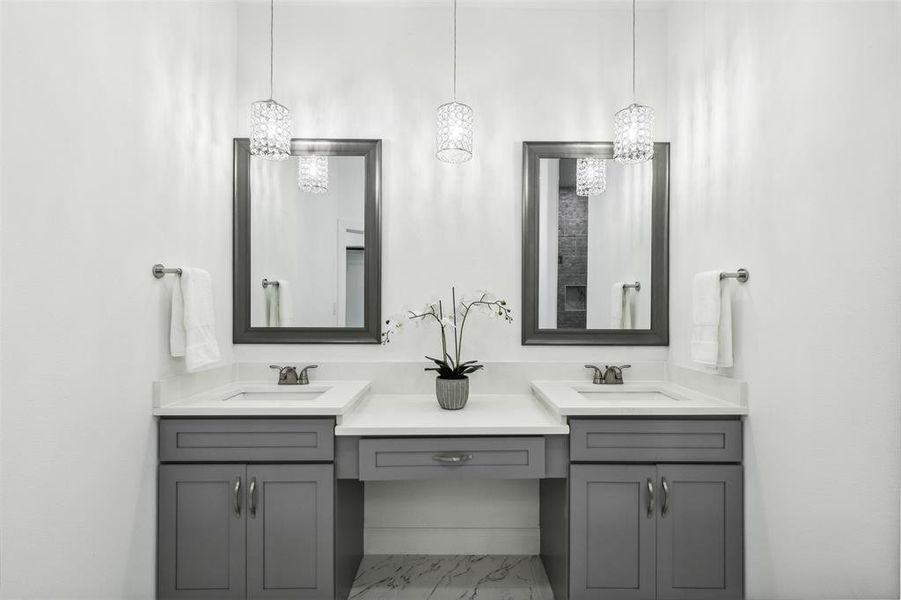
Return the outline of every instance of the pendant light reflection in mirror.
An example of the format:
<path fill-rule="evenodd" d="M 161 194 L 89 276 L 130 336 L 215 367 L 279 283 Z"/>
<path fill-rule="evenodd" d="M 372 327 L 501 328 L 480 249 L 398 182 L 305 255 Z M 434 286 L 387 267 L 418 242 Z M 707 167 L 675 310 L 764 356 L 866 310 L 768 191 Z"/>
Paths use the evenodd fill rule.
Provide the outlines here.
<path fill-rule="evenodd" d="M 270 14 L 269 99 L 251 103 L 250 128 L 250 148 L 251 154 L 272 160 L 285 160 L 290 154 L 291 126 L 292 115 L 289 109 L 273 99 L 274 31 L 274 0 L 270 0 Z"/>
<path fill-rule="evenodd" d="M 581 196 L 585 197 L 603 194 L 607 188 L 607 160 L 593 157 L 587 158 L 579 158 L 577 161 L 577 170 L 576 174 L 577 184 L 577 196 Z"/>
<path fill-rule="evenodd" d="M 473 126 L 474 116 L 473 109 L 466 104 L 457 102 L 456 95 L 457 49 L 457 0 L 453 0 L 453 101 L 439 106 L 437 110 L 436 151 L 436 156 L 439 160 L 450 163 L 462 163 L 471 159 L 473 151 Z"/>
<path fill-rule="evenodd" d="M 636 0 L 632 0 L 632 104 L 616 113 L 614 120 L 614 157 L 617 162 L 628 164 L 634 164 L 644 162 L 653 158 L 653 131 L 654 109 L 636 102 Z"/>
<path fill-rule="evenodd" d="M 328 157 L 324 155 L 302 155 L 298 157 L 298 185 L 302 191 L 316 194 L 320 194 L 328 191 L 329 176 L 328 171 Z"/>

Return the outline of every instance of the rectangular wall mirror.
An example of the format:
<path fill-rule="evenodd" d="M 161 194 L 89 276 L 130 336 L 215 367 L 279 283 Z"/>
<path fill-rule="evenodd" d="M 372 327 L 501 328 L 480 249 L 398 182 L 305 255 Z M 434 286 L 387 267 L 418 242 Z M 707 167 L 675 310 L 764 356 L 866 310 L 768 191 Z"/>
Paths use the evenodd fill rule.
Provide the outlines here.
<path fill-rule="evenodd" d="M 380 343 L 380 140 L 291 140 L 292 156 L 285 160 L 269 160 L 250 155 L 249 139 L 234 140 L 234 343 Z"/>
<path fill-rule="evenodd" d="M 668 199 L 669 143 L 655 143 L 652 161 L 631 165 L 614 162 L 612 142 L 525 142 L 523 146 L 524 194 L 523 251 L 523 315 L 522 344 L 615 345 L 668 345 Z"/>

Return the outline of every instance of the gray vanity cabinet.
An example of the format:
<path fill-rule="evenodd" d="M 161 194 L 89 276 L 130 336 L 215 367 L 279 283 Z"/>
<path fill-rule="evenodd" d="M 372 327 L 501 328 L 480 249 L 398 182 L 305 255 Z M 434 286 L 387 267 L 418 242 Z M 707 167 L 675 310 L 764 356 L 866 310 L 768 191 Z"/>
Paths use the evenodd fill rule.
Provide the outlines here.
<path fill-rule="evenodd" d="M 656 467 L 652 465 L 572 465 L 570 477 L 571 519 L 572 524 L 570 562 L 571 583 L 570 588 L 572 600 L 654 600 L 656 593 L 655 546 L 657 523 L 649 483 L 656 481 Z"/>
<path fill-rule="evenodd" d="M 249 465 L 247 469 L 249 502 L 247 516 L 247 598 L 252 599 L 286 598 L 301 600 L 318 600 L 334 597 L 333 586 L 332 558 L 334 550 L 333 521 L 333 465 Z"/>
<path fill-rule="evenodd" d="M 743 596 L 743 472 L 741 464 L 741 422 L 736 420 L 641 419 L 572 419 L 571 430 L 569 497 L 569 600 L 740 600 Z"/>
<path fill-rule="evenodd" d="M 224 464 L 220 465 L 193 465 L 161 465 L 159 470 L 158 537 L 158 598 L 227 599 L 245 599 L 245 565 L 246 531 L 242 502 L 245 465 Z"/>
<path fill-rule="evenodd" d="M 742 467 L 738 465 L 572 465 L 571 470 L 571 560 L 570 598 L 576 600 L 740 600 L 743 594 L 742 567 Z"/>
<path fill-rule="evenodd" d="M 334 464 L 333 421 L 326 419 L 165 419 L 160 421 L 160 453 L 158 519 L 158 599 L 328 600 L 345 596 L 362 553 L 362 539 L 335 540 L 336 510 L 346 522 L 362 522 L 362 487 L 354 482 L 336 487 Z"/>
<path fill-rule="evenodd" d="M 742 467 L 738 465 L 666 465 L 662 464 L 656 467 L 661 487 L 665 484 L 669 491 L 662 499 L 657 524 L 657 599 L 662 600 L 706 600 L 741 599 L 743 594 L 743 514 Z"/>

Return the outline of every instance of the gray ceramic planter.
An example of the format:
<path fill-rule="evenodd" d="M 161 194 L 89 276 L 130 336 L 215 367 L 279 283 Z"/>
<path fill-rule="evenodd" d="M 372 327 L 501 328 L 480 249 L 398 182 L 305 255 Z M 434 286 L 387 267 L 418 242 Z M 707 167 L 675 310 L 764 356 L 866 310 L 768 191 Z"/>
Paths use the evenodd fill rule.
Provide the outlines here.
<path fill-rule="evenodd" d="M 459 379 L 448 379 L 436 377 L 436 394 L 439 405 L 444 409 L 449 410 L 458 410 L 464 408 L 468 400 L 469 392 L 469 380 L 467 376 Z"/>

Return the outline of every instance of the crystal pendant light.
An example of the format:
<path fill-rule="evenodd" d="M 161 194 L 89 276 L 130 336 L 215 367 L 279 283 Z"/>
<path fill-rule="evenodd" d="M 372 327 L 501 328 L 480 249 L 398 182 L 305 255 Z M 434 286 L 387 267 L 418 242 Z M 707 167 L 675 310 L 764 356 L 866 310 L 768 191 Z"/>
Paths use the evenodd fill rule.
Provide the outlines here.
<path fill-rule="evenodd" d="M 615 114 L 614 127 L 614 157 L 617 162 L 628 164 L 635 164 L 652 159 L 654 151 L 653 144 L 653 129 L 654 111 L 651 107 L 634 102 L 636 87 L 636 0 L 632 1 L 632 89 L 633 103 Z"/>
<path fill-rule="evenodd" d="M 598 158 L 579 158 L 577 161 L 577 196 L 590 196 L 599 195 L 605 192 L 607 188 L 607 183 L 606 179 L 607 171 L 607 160 Z"/>
<path fill-rule="evenodd" d="M 473 126 L 474 116 L 473 109 L 467 105 L 456 101 L 457 41 L 457 0 L 453 2 L 453 37 L 454 41 L 453 50 L 453 101 L 439 106 L 437 110 L 436 157 L 442 161 L 452 163 L 462 163 L 472 159 L 473 143 Z"/>
<path fill-rule="evenodd" d="M 320 155 L 303 155 L 298 157 L 298 185 L 302 191 L 316 194 L 323 193 L 328 191 L 328 157 Z"/>
<path fill-rule="evenodd" d="M 284 160 L 290 155 L 291 125 L 291 114 L 289 109 L 272 99 L 273 91 L 274 22 L 274 0 L 270 0 L 270 99 L 251 103 L 250 120 L 251 124 L 250 141 L 251 154 L 272 160 Z"/>

